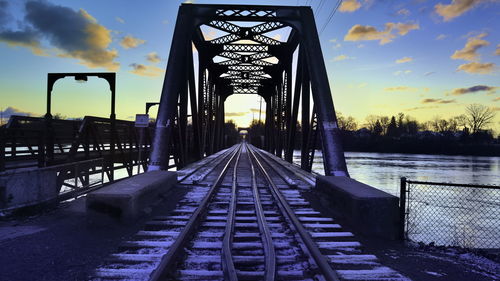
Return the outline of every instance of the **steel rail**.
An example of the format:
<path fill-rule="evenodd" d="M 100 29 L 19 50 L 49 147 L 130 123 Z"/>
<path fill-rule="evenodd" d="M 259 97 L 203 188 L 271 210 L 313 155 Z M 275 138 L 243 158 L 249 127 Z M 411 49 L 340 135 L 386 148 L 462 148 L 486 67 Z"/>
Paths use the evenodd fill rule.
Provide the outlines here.
<path fill-rule="evenodd" d="M 237 170 L 238 164 L 241 154 L 239 153 L 236 159 L 233 171 L 231 193 L 231 197 L 228 211 L 227 216 L 227 224 L 226 224 L 222 247 L 222 266 L 223 270 L 224 280 L 237 281 L 238 279 L 236 271 L 232 254 L 232 247 L 234 235 L 234 230 L 236 211 L 236 206 L 237 200 L 236 196 L 237 180 Z M 240 144 L 240 152 L 242 147 Z"/>
<path fill-rule="evenodd" d="M 181 183 L 182 182 L 202 168 L 209 164 L 213 164 L 216 163 L 218 164 L 213 165 L 212 169 L 209 170 L 208 173 L 212 172 L 216 167 L 219 163 L 223 162 L 223 160 L 218 161 L 217 163 L 217 158 L 221 157 L 224 159 L 228 158 L 234 151 L 238 149 L 236 144 L 234 148 L 228 148 L 227 151 L 218 156 L 211 159 L 202 165 L 200 165 L 184 176 L 177 182 Z M 185 169 L 189 167 L 190 166 L 187 166 L 182 169 Z"/>
<path fill-rule="evenodd" d="M 254 202 L 256 215 L 260 231 L 263 235 L 261 237 L 264 248 L 265 266 L 265 271 L 264 280 L 269 281 L 275 280 L 276 274 L 276 255 L 271 232 L 267 224 L 263 208 L 261 202 L 256 180 L 256 174 L 254 166 L 249 155 L 249 160 L 251 168 L 252 178 L 252 190 L 254 198 Z M 246 150 L 250 151 L 248 145 L 244 142 Z"/>
<path fill-rule="evenodd" d="M 157 268 L 152 273 L 150 276 L 149 281 L 158 281 L 162 279 L 168 279 L 168 273 L 182 251 L 186 242 L 193 232 L 201 219 L 203 214 L 207 211 L 207 207 L 215 193 L 216 188 L 220 183 L 224 177 L 231 163 L 235 156 L 241 154 L 241 145 L 232 155 L 231 157 L 225 165 L 217 178 L 198 207 L 193 213 L 186 225 L 168 251 L 162 258 Z"/>
<path fill-rule="evenodd" d="M 315 187 L 315 181 L 316 175 L 315 177 L 314 172 L 309 173 L 303 170 L 299 166 L 294 163 L 288 162 L 284 160 L 283 161 L 279 161 L 279 157 L 278 159 L 276 159 L 272 157 L 263 157 L 262 159 L 275 170 L 274 167 L 276 167 L 269 162 L 272 161 L 276 163 L 295 175 L 296 176 L 312 187 Z M 255 148 L 255 152 L 256 150 L 259 155 L 265 154 L 269 156 L 276 156 L 264 150 L 261 150 L 257 148 Z M 283 174 L 279 173 L 277 173 L 281 176 Z M 298 169 L 294 169 L 291 167 L 294 167 Z"/>
<path fill-rule="evenodd" d="M 261 172 L 269 183 L 271 193 L 278 203 L 283 213 L 292 223 L 295 227 L 297 232 L 309 251 L 312 257 L 321 271 L 325 279 L 329 281 L 340 281 L 338 274 L 334 271 L 323 254 L 322 254 L 317 246 L 310 236 L 307 230 L 303 226 L 291 208 L 287 201 L 283 196 L 261 163 L 252 149 L 249 150 Z"/>

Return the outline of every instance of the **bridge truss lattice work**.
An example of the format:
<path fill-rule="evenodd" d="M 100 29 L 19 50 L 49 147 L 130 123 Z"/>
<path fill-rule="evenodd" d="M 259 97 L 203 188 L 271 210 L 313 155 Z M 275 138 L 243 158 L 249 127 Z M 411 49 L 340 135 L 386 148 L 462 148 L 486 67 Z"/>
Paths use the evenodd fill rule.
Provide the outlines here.
<path fill-rule="evenodd" d="M 174 158 L 176 165 L 180 167 L 191 161 L 196 160 L 220 150 L 223 146 L 225 100 L 232 94 L 258 94 L 266 101 L 264 149 L 292 162 L 295 135 L 297 131 L 297 120 L 301 111 L 302 141 L 302 168 L 310 170 L 314 154 L 315 132 L 320 134 L 326 175 L 348 176 L 327 75 L 313 14 L 310 7 L 182 4 L 179 9 L 162 92 L 150 162 L 149 170 L 167 169 L 170 158 Z M 203 32 L 203 28 L 216 29 L 219 36 L 210 38 Z M 288 34 L 286 39 L 273 38 L 270 34 L 281 30 Z M 193 45 L 196 49 L 198 61 L 193 60 Z M 291 63 L 297 51 L 296 63 Z M 198 68 L 195 74 L 195 63 Z"/>

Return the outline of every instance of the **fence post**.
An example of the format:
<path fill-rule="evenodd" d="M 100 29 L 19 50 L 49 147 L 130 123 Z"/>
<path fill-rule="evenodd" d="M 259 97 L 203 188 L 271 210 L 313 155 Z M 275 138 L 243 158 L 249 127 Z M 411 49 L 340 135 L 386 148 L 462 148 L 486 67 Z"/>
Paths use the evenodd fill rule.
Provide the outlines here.
<path fill-rule="evenodd" d="M 6 151 L 5 153 L 6 147 L 6 133 L 7 135 L 6 129 L 2 128 L 0 128 L 0 172 L 1 172 L 5 170 L 6 156 Z"/>
<path fill-rule="evenodd" d="M 37 149 L 38 155 L 37 159 L 38 163 L 38 167 L 44 167 L 45 165 L 46 158 L 45 157 L 45 144 L 46 139 L 44 131 L 41 131 L 38 135 L 38 151 Z"/>
<path fill-rule="evenodd" d="M 399 222 L 399 230 L 400 240 L 404 241 L 405 239 L 405 230 L 406 210 L 406 201 L 407 183 L 407 179 L 403 176 L 400 181 L 400 191 Z"/>

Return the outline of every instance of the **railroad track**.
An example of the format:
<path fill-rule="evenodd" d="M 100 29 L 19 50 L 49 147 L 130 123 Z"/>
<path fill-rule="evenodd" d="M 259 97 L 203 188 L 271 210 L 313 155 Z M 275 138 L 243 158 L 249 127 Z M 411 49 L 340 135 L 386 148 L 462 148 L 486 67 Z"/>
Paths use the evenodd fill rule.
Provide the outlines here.
<path fill-rule="evenodd" d="M 355 241 L 352 233 L 345 231 L 331 218 L 321 216 L 301 195 L 300 189 L 306 189 L 314 183 L 314 178 L 295 167 L 243 142 L 204 161 L 212 165 L 201 165 L 189 168 L 179 173 L 179 187 L 191 189 L 170 214 L 155 217 L 130 241 L 123 242 L 117 253 L 112 255 L 109 260 L 95 271 L 92 280 L 309 280 L 409 280 L 397 272 L 378 263 L 375 256 L 361 253 L 360 242 Z"/>

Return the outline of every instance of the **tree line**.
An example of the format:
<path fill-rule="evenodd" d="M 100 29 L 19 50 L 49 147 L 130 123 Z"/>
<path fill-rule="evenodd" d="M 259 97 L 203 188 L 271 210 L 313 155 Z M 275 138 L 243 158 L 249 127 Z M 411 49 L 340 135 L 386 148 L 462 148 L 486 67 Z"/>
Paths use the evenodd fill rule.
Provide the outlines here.
<path fill-rule="evenodd" d="M 487 129 L 492 122 L 496 114 L 493 110 L 483 105 L 475 104 L 471 104 L 466 109 L 465 113 L 447 119 L 443 119 L 437 116 L 429 121 L 423 122 L 419 122 L 414 118 L 403 113 L 398 113 L 397 116 L 382 116 L 370 115 L 366 117 L 366 122 L 362 128 L 366 129 L 372 134 L 378 136 L 398 137 L 404 135 L 413 135 L 425 131 L 430 131 L 440 133 L 455 133 L 459 132 L 468 135 L 474 136 L 480 134 L 485 134 L 493 138 L 493 131 Z M 340 129 L 344 131 L 355 131 L 360 127 L 357 121 L 352 116 L 345 116 L 341 113 L 337 113 L 338 124 Z"/>
<path fill-rule="evenodd" d="M 360 123 L 353 117 L 337 113 L 338 126 L 341 131 L 344 149 L 348 151 L 375 152 L 437 154 L 500 156 L 500 136 L 495 137 L 493 131 L 489 127 L 495 117 L 495 112 L 486 106 L 477 104 L 467 106 L 464 113 L 453 117 L 447 118 L 434 117 L 432 120 L 424 122 L 418 121 L 411 116 L 403 113 L 391 116 L 368 115 L 364 123 Z M 264 123 L 254 120 L 249 128 L 252 143 L 259 144 L 264 134 Z M 297 123 L 296 146 L 296 150 L 301 148 L 301 126 Z M 317 148 L 321 147 L 319 142 Z"/>

